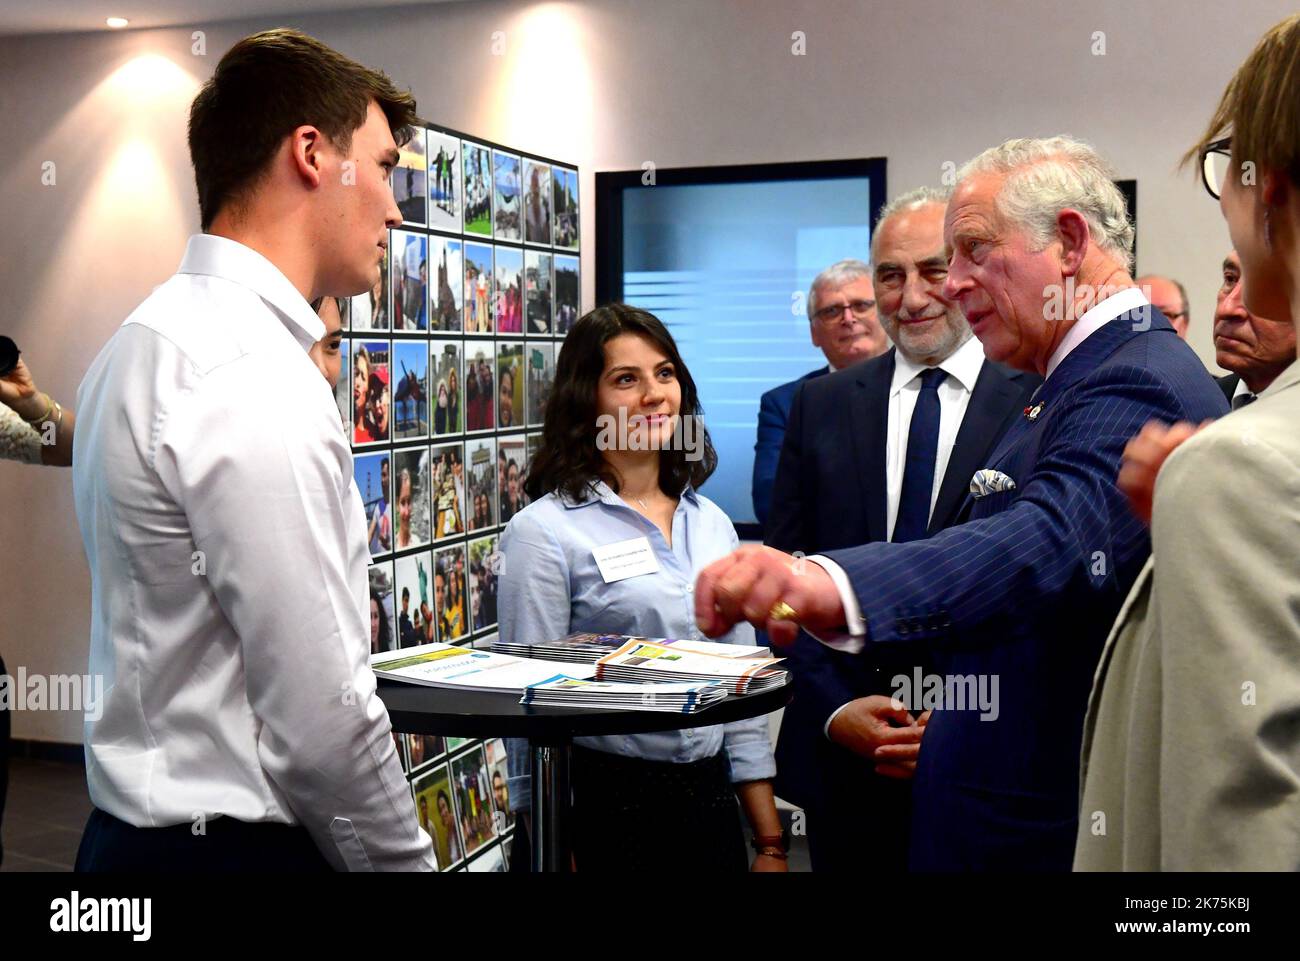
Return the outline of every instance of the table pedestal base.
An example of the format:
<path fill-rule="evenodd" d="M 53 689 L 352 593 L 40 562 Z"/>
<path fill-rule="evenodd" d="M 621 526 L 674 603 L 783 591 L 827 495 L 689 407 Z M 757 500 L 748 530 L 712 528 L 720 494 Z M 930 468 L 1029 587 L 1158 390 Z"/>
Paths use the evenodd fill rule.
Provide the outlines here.
<path fill-rule="evenodd" d="M 531 741 L 532 823 L 532 860 L 534 872 L 554 873 L 570 871 L 572 846 L 569 818 L 570 806 L 570 784 L 571 740 L 561 740 L 552 742 Z"/>

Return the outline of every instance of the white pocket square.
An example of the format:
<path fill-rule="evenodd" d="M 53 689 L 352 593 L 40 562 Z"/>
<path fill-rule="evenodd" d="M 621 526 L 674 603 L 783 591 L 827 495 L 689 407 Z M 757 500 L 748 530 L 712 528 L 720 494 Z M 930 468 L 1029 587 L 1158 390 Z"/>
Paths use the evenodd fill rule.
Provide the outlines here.
<path fill-rule="evenodd" d="M 986 468 L 976 471 L 971 480 L 969 490 L 972 496 L 977 499 L 995 493 L 1015 489 L 1017 485 L 1013 479 L 1000 471 Z"/>

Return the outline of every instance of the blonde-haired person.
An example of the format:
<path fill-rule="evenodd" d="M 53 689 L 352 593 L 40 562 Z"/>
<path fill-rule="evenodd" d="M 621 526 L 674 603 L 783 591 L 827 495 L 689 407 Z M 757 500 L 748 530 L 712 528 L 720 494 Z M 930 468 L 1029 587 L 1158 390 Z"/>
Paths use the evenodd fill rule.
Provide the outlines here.
<path fill-rule="evenodd" d="M 1300 571 L 1296 564 L 1300 522 L 1300 365 L 1292 364 L 1261 392 L 1255 402 L 1195 433 L 1191 423 L 1143 431 L 1143 448 L 1156 447 L 1152 551 L 1107 641 L 1094 683 L 1084 730 L 1081 808 L 1074 864 L 1076 870 L 1294 870 L 1300 862 L 1300 659 Z M 1200 161 L 1205 187 L 1218 200 L 1241 264 L 1244 307 L 1253 314 L 1293 322 L 1300 313 L 1300 16 L 1292 16 L 1269 30 L 1231 80 L 1200 142 L 1186 157 Z"/>

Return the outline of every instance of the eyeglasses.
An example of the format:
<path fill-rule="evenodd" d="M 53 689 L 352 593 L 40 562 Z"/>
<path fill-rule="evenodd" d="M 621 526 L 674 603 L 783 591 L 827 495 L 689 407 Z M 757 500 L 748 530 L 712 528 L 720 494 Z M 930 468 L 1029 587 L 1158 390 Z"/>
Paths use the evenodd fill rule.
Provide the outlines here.
<path fill-rule="evenodd" d="M 1201 170 L 1204 186 L 1213 198 L 1220 199 L 1231 162 L 1231 137 L 1225 137 L 1205 145 L 1201 151 Z"/>
<path fill-rule="evenodd" d="M 849 310 L 857 320 L 864 318 L 876 308 L 876 300 L 855 300 L 848 303 L 824 307 L 814 312 L 813 318 L 823 324 L 830 324 L 840 320 L 845 309 Z"/>

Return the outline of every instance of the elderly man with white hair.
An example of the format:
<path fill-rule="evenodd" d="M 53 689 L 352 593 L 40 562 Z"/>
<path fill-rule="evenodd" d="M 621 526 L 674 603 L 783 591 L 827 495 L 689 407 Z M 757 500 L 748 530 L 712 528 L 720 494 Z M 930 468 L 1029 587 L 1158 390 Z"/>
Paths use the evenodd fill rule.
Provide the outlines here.
<path fill-rule="evenodd" d="M 799 388 L 807 381 L 882 354 L 890 344 L 878 319 L 871 267 L 862 261 L 847 258 L 823 270 L 813 281 L 806 299 L 811 341 L 826 357 L 827 365 L 765 392 L 761 397 L 751 493 L 755 514 L 760 524 L 767 522 L 777 468 L 793 399 Z"/>
<path fill-rule="evenodd" d="M 893 679 L 900 698 L 933 710 L 915 770 L 911 868 L 925 870 L 1070 870 L 1077 818 L 1082 719 L 1102 643 L 1150 548 L 1149 536 L 1115 482 L 1125 444 L 1150 419 L 1200 421 L 1226 412 L 1224 396 L 1196 356 L 1135 286 L 1129 274 L 1133 229 L 1108 167 L 1086 143 L 1060 138 L 1006 141 L 963 166 L 945 217 L 944 238 L 949 260 L 944 296 L 957 301 L 989 359 L 1044 376 L 1044 383 L 971 481 L 964 522 L 925 539 L 902 543 L 871 543 L 801 560 L 767 547 L 743 547 L 700 573 L 695 594 L 700 630 L 715 636 L 742 619 L 765 627 L 773 645 L 790 644 L 801 625 L 831 647 L 855 653 L 913 645 L 936 666 L 933 676 Z"/>

